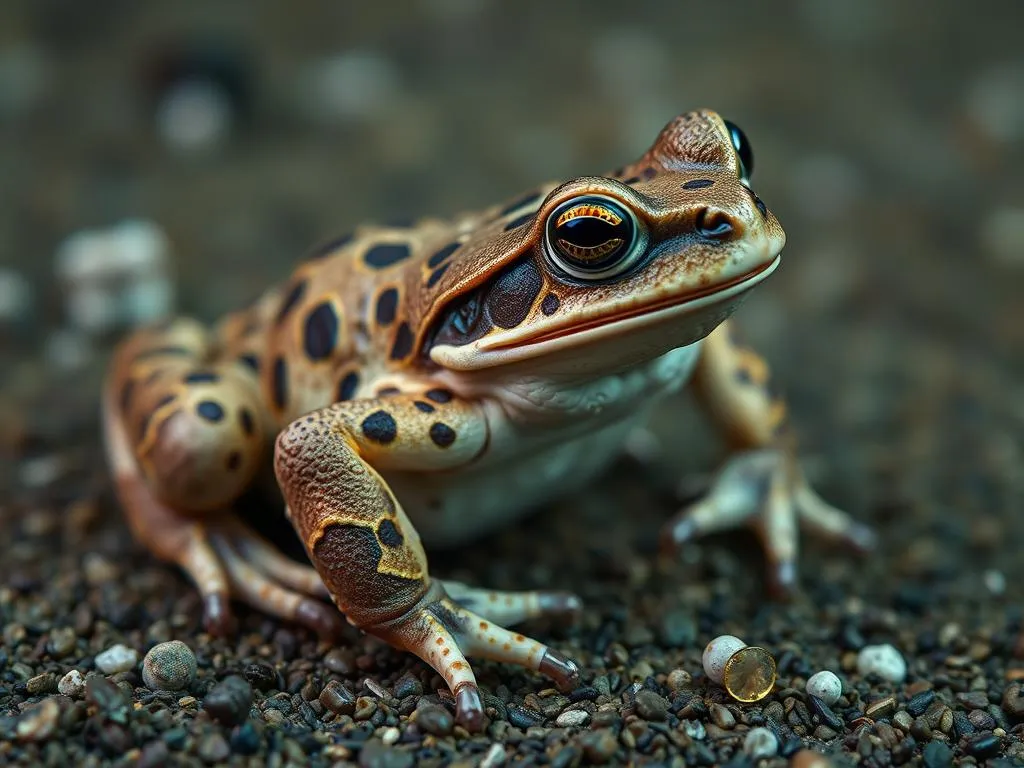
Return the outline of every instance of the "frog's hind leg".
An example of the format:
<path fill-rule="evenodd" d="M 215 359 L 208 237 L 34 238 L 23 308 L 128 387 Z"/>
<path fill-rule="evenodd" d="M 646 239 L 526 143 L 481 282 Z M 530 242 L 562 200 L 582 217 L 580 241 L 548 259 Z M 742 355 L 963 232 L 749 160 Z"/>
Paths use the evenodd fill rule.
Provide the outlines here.
<path fill-rule="evenodd" d="M 574 616 L 582 609 L 582 602 L 577 596 L 570 593 L 558 591 L 537 591 L 503 592 L 472 587 L 459 582 L 444 580 L 443 584 L 446 592 L 458 605 L 475 612 L 486 619 L 502 625 L 513 625 L 530 619 L 551 616 L 555 617 Z"/>
<path fill-rule="evenodd" d="M 298 621 L 324 634 L 334 634 L 342 624 L 333 607 L 306 596 L 326 594 L 316 572 L 278 554 L 226 510 L 247 487 L 267 455 L 257 383 L 251 371 L 238 363 L 206 363 L 210 353 L 207 333 L 199 324 L 181 319 L 166 328 L 139 331 L 118 349 L 104 400 L 104 424 L 107 448 L 122 506 L 135 538 L 161 559 L 176 563 L 188 574 L 203 596 L 205 625 L 213 632 L 226 633 L 230 625 L 229 598 L 235 596 L 287 619 Z M 253 590 L 254 582 L 266 588 Z"/>
<path fill-rule="evenodd" d="M 474 731 L 482 725 L 483 709 L 474 674 L 465 655 L 475 655 L 515 663 L 550 676 L 561 688 L 573 687 L 579 675 L 575 665 L 556 651 L 530 638 L 512 633 L 458 603 L 446 593 L 444 584 L 429 577 L 426 558 L 417 532 L 378 470 L 425 471 L 452 469 L 473 461 L 487 445 L 489 427 L 483 407 L 441 390 L 342 402 L 300 418 L 279 434 L 274 464 L 292 521 L 336 603 L 353 625 L 425 660 L 445 679 L 456 699 L 458 720 Z M 531 611 L 529 599 L 523 601 L 519 615 Z"/>

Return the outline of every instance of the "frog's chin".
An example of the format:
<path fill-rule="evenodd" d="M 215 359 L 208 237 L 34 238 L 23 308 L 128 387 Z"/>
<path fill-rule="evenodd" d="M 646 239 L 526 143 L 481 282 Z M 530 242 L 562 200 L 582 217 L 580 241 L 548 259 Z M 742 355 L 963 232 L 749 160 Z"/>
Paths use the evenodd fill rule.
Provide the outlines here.
<path fill-rule="evenodd" d="M 777 255 L 772 261 L 724 286 L 720 286 L 704 294 L 657 305 L 641 307 L 609 320 L 587 326 L 576 326 L 552 331 L 523 339 L 503 339 L 487 338 L 462 346 L 439 345 L 431 349 L 430 355 L 434 362 L 449 370 L 469 371 L 514 365 L 528 360 L 537 365 L 539 358 L 550 359 L 552 368 L 570 367 L 576 371 L 592 367 L 602 368 L 627 366 L 657 357 L 671 349 L 694 343 L 705 337 L 735 310 L 751 289 L 770 275 L 779 265 L 782 256 Z M 602 345 L 602 353 L 594 356 L 593 344 Z"/>

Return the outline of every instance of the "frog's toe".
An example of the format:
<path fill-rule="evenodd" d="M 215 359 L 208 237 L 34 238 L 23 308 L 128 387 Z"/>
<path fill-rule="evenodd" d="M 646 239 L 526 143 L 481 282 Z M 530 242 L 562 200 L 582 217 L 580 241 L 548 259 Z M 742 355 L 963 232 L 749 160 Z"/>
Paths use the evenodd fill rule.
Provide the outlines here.
<path fill-rule="evenodd" d="M 814 531 L 861 551 L 870 549 L 875 540 L 871 530 L 825 502 L 811 488 L 790 455 L 780 449 L 763 449 L 734 455 L 716 477 L 707 495 L 682 511 L 664 527 L 662 538 L 663 549 L 673 551 L 680 545 L 699 536 L 732 529 L 747 524 L 752 525 L 762 538 L 768 565 L 769 589 L 783 597 L 796 587 L 799 524 L 803 522 Z"/>
<path fill-rule="evenodd" d="M 222 532 L 214 532 L 210 538 L 211 542 L 226 570 L 230 583 L 232 596 L 252 606 L 283 619 L 295 622 L 307 627 L 325 639 L 334 639 L 340 636 L 343 630 L 342 616 L 334 607 L 282 585 L 280 580 L 260 571 L 253 563 L 239 552 L 232 537 Z"/>
<path fill-rule="evenodd" d="M 472 587 L 460 582 L 443 581 L 444 589 L 452 599 L 461 606 L 480 615 L 487 620 L 503 625 L 513 625 L 529 619 L 543 617 L 576 618 L 582 610 L 582 602 L 578 596 L 565 591 L 537 591 L 503 592 Z"/>

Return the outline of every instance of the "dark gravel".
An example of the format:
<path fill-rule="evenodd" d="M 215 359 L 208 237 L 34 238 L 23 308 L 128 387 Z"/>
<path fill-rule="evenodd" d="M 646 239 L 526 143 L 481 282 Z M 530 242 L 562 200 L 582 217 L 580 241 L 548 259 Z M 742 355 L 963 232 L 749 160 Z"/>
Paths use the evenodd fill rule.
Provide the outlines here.
<path fill-rule="evenodd" d="M 1024 62 L 1018 38 L 1024 17 L 1014 1 L 927 6 L 883 2 L 747 4 L 726 14 L 687 4 L 516 4 L 441 2 L 343 12 L 326 0 L 305 10 L 211 2 L 200 17 L 171 2 L 60 4 L 21 0 L 0 7 L 0 162 L 0 620 L 0 765 L 107 765 L 714 765 L 761 766 L 886 765 L 1024 765 L 1024 516 L 1024 364 L 1024 197 Z M 684 401 L 660 415 L 653 434 L 593 488 L 474 546 L 433 555 L 436 574 L 502 589 L 552 586 L 580 593 L 587 607 L 574 625 L 538 621 L 526 629 L 580 661 L 581 688 L 563 695 L 533 674 L 486 662 L 477 665 L 490 724 L 472 737 L 453 722 L 453 702 L 424 664 L 351 631 L 332 648 L 302 630 L 240 608 L 237 634 L 217 640 L 202 632 L 199 600 L 181 576 L 134 546 L 113 501 L 99 445 L 98 393 L 111 338 L 70 327 L 53 263 L 58 243 L 75 231 L 141 215 L 169 233 L 182 310 L 210 320 L 279 279 L 308 247 L 368 219 L 447 213 L 517 195 L 545 177 L 612 168 L 643 150 L 662 123 L 678 111 L 706 103 L 742 125 L 756 147 L 756 187 L 790 234 L 783 268 L 739 313 L 747 338 L 766 354 L 789 397 L 807 471 L 824 496 L 878 529 L 880 549 L 863 560 L 804 537 L 800 592 L 787 604 L 767 600 L 758 542 L 746 532 L 717 536 L 687 547 L 674 560 L 656 556 L 659 524 L 705 486 L 719 446 Z M 153 131 L 154 104 L 181 63 L 196 56 L 225 80 L 238 121 L 221 149 L 190 154 L 170 151 Z M 699 658 L 705 643 L 724 632 L 767 647 L 779 663 L 777 690 L 756 704 L 737 704 L 704 677 Z M 183 641 L 196 657 L 180 691 L 150 690 L 143 678 L 143 660 L 153 645 Z M 860 648 L 893 644 L 908 662 L 906 681 L 893 683 L 856 670 Z M 804 694 L 803 682 L 821 668 L 841 676 L 844 695 L 831 707 Z M 96 656 L 119 643 L 139 653 L 135 666 L 108 676 L 97 673 Z M 343 72 L 340 102 L 310 85 L 327 72 Z M 27 282 L 27 289 L 10 292 L 10 269 Z M 284 527 L 273 538 L 298 552 Z"/>

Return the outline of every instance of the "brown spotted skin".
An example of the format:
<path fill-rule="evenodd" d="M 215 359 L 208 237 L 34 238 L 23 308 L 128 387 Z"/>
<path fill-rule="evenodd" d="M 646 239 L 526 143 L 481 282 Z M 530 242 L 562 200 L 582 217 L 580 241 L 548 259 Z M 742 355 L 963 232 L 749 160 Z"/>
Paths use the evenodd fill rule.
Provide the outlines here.
<path fill-rule="evenodd" d="M 203 594 L 207 625 L 220 633 L 230 628 L 229 599 L 233 597 L 331 636 L 342 613 L 352 624 L 422 658 L 443 676 L 456 699 L 459 720 L 472 729 L 483 725 L 483 705 L 466 654 L 519 664 L 571 689 L 578 676 L 575 665 L 552 649 L 501 626 L 534 616 L 574 613 L 580 601 L 561 592 L 495 593 L 431 579 L 415 522 L 433 535 L 479 532 L 597 476 L 658 401 L 679 391 L 692 376 L 702 402 L 737 448 L 705 499 L 677 515 L 665 529 L 669 547 L 708 531 L 750 522 L 764 535 L 774 584 L 793 586 L 797 521 L 853 544 L 869 544 L 869 534 L 813 494 L 799 470 L 784 426 L 785 406 L 769 391 L 767 365 L 735 339 L 725 322 L 748 291 L 775 270 L 786 234 L 749 184 L 749 150 L 720 115 L 703 109 L 672 120 L 638 161 L 608 175 L 550 183 L 483 211 L 402 226 L 364 226 L 311 252 L 286 281 L 208 332 L 187 319 L 135 333 L 116 352 L 103 401 L 107 448 L 123 506 L 135 536 L 157 556 L 182 566 Z M 296 528 L 315 569 L 289 561 L 236 519 L 232 504 L 271 463 Z"/>

